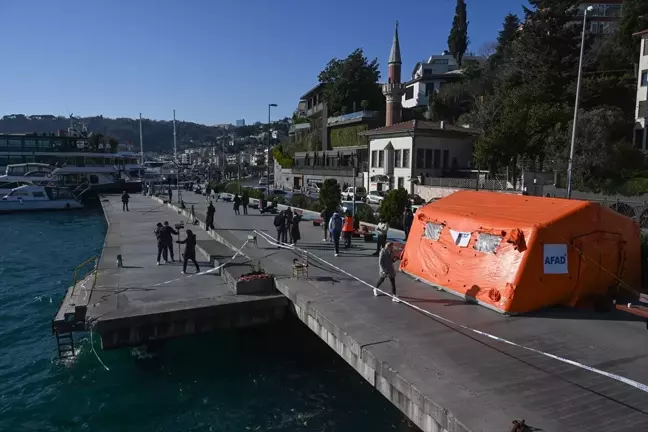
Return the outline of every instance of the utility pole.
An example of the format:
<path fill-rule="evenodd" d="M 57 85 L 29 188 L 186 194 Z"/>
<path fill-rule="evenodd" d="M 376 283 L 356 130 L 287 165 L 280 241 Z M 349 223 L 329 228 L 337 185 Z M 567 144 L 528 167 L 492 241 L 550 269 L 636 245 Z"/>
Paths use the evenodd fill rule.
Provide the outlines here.
<path fill-rule="evenodd" d="M 577 127 L 578 114 L 580 99 L 580 94 L 582 74 L 582 68 L 587 20 L 587 13 L 592 11 L 594 7 L 590 6 L 584 10 L 582 34 L 580 52 L 577 83 L 575 100 L 574 113 L 571 141 L 570 152 L 568 163 L 567 182 L 567 199 L 571 199 L 572 187 L 572 179 L 573 161 L 575 150 L 576 133 Z"/>
<path fill-rule="evenodd" d="M 267 137 L 267 155 L 266 159 L 267 169 L 267 188 L 269 192 L 271 186 L 270 183 L 270 154 L 271 156 L 270 143 L 271 138 L 270 134 L 271 114 L 271 107 L 277 107 L 277 104 L 272 103 L 268 105 L 268 114 Z"/>
<path fill-rule="evenodd" d="M 142 125 L 142 115 L 140 112 L 139 117 L 139 125 L 140 145 L 140 157 L 141 161 L 140 164 L 143 165 L 144 163 L 144 157 L 143 144 Z"/>
<path fill-rule="evenodd" d="M 177 162 L 177 140 L 176 127 L 176 123 L 175 110 L 173 110 L 173 136 L 174 154 L 174 158 Z"/>

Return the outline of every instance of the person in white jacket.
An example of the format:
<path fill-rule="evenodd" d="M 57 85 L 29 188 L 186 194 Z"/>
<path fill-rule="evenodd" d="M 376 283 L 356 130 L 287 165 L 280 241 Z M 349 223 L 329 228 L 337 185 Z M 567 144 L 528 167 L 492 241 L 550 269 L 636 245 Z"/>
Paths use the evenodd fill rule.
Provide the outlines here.
<path fill-rule="evenodd" d="M 375 252 L 372 256 L 378 256 L 381 250 L 385 245 L 387 241 L 387 237 L 389 228 L 389 224 L 387 222 L 385 218 L 381 218 L 380 223 L 376 226 L 377 236 L 377 247 Z"/>

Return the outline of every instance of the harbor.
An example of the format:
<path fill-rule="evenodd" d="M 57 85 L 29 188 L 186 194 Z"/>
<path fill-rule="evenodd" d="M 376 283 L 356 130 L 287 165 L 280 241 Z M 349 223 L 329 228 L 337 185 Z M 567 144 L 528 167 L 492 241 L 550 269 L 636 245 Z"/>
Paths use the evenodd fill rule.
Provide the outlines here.
<path fill-rule="evenodd" d="M 331 245 L 321 241 L 322 229 L 307 221 L 302 222 L 302 241 L 298 244 L 310 254 L 308 278 L 293 278 L 292 264 L 301 255 L 296 250 L 280 249 L 266 241 L 274 235 L 273 217 L 251 209 L 247 216 L 234 217 L 231 203 L 216 202 L 215 230 L 210 235 L 203 231 L 205 198 L 186 199 L 184 211 L 158 198 L 137 195 L 132 198 L 130 212 L 122 212 L 118 195 L 101 199 L 110 225 L 97 273 L 97 281 L 88 298 L 85 322 L 100 338 L 107 349 L 190 334 L 188 322 L 211 322 L 222 320 L 233 302 L 245 309 L 273 302 L 278 309 L 292 313 L 423 431 L 504 431 L 515 420 L 524 419 L 528 425 L 545 430 L 634 430 L 648 424 L 648 415 L 645 411 L 648 353 L 643 342 L 646 336 L 645 323 L 631 315 L 614 312 L 600 315 L 588 310 L 555 309 L 514 317 L 502 315 L 435 289 L 400 273 L 397 280 L 400 303 L 394 303 L 387 297 L 373 297 L 371 288 L 376 277 L 376 258 L 370 256 L 376 244 L 355 240 L 351 249 L 334 258 Z M 241 302 L 214 274 L 181 275 L 177 265 L 154 265 L 155 238 L 152 232 L 156 222 L 163 219 L 194 229 L 206 255 L 200 264 L 211 259 L 223 263 L 239 249 L 248 262 L 273 276 L 277 294 L 258 300 L 245 295 Z M 229 248 L 208 253 L 210 239 Z M 246 324 L 262 325 L 270 319 L 245 320 Z M 256 232 L 257 245 L 250 244 L 248 237 Z M 117 267 L 116 255 L 122 255 L 123 267 Z M 192 225 L 191 205 L 199 224 Z M 157 288 L 169 280 L 168 287 Z M 182 318 L 174 316 L 181 310 Z"/>

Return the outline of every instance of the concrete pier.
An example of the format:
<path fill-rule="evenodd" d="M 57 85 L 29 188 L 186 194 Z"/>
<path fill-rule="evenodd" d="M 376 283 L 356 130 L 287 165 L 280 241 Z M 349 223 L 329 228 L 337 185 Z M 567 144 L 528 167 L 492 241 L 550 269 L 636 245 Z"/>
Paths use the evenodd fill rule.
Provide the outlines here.
<path fill-rule="evenodd" d="M 194 265 L 189 262 L 187 275 L 182 275 L 178 245 L 174 244 L 176 262 L 156 266 L 157 245 L 153 231 L 157 222 L 169 221 L 171 226 L 184 221 L 185 228 L 179 236 L 184 239 L 186 228 L 192 229 L 198 239 L 197 258 L 202 271 L 209 270 L 214 261 L 223 263 L 232 258 L 234 251 L 216 241 L 199 228 L 191 226 L 182 215 L 168 207 L 138 194 L 132 197 L 129 213 L 122 211 L 120 196 L 102 197 L 102 204 L 108 224 L 108 228 L 95 282 L 92 275 L 69 290 L 53 323 L 54 331 L 60 334 L 90 328 L 101 336 L 102 349 L 109 349 L 140 345 L 146 342 L 209 331 L 214 329 L 242 327 L 263 324 L 283 317 L 289 301 L 277 292 L 259 295 L 236 295 L 228 282 L 251 270 L 253 266 L 243 257 L 234 260 L 220 272 L 196 275 Z M 117 255 L 122 256 L 123 266 L 117 267 Z"/>
<path fill-rule="evenodd" d="M 246 246 L 244 254 L 275 276 L 276 288 L 289 299 L 291 309 L 308 327 L 341 356 L 370 383 L 424 431 L 467 431 L 500 432 L 510 430 L 513 420 L 523 420 L 538 431 L 625 431 L 648 430 L 648 394 L 640 383 L 648 384 L 648 335 L 644 322 L 629 315 L 614 313 L 604 314 L 568 309 L 559 309 L 526 316 L 508 317 L 470 303 L 400 274 L 397 279 L 399 297 L 438 317 L 434 317 L 384 297 L 373 297 L 371 288 L 358 280 L 373 283 L 377 275 L 377 259 L 371 255 L 376 245 L 354 238 L 353 247 L 334 258 L 331 244 L 322 241 L 322 228 L 303 221 L 301 247 L 338 267 L 342 272 L 315 260 L 311 262 L 308 280 L 294 279 L 290 275 L 295 252 L 271 247 L 259 237 L 258 248 Z M 249 215 L 234 216 L 231 203 L 216 203 L 215 231 L 213 237 L 232 247 L 240 247 L 254 228 L 274 234 L 273 217 L 249 209 Z M 205 199 L 185 192 L 186 207 L 195 204 L 198 218 L 204 221 Z M 615 374 L 630 381 L 626 383 L 604 373 Z"/>

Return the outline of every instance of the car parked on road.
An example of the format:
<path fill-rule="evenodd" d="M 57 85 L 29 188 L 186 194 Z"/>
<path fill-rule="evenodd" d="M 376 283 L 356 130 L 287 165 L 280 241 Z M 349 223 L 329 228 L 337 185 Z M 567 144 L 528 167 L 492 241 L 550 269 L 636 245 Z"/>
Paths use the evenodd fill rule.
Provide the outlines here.
<path fill-rule="evenodd" d="M 385 197 L 385 193 L 381 191 L 370 191 L 368 195 L 366 197 L 366 203 L 371 204 L 381 204 Z"/>
<path fill-rule="evenodd" d="M 367 190 L 363 187 L 348 187 L 341 194 L 342 200 L 347 201 L 361 201 L 365 199 L 367 195 Z"/>

